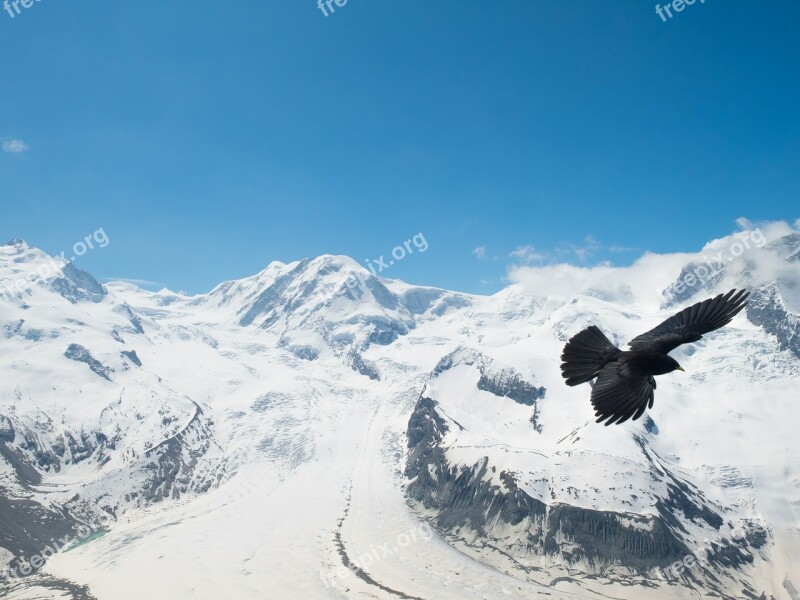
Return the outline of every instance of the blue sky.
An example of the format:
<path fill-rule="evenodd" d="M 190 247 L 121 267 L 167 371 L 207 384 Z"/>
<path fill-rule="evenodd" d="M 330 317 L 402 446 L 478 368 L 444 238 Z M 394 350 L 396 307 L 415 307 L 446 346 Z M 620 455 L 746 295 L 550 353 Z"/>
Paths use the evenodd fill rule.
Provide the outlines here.
<path fill-rule="evenodd" d="M 219 2 L 179 0 L 161 3 L 40 0 L 13 17 L 0 10 L 0 82 L 0 238 L 20 238 L 56 254 L 102 226 L 112 243 L 79 259 L 77 265 L 98 276 L 150 280 L 191 292 L 204 292 L 222 280 L 252 275 L 273 260 L 289 261 L 326 252 L 373 260 L 421 231 L 430 246 L 381 273 L 411 282 L 474 292 L 492 292 L 503 287 L 507 266 L 523 255 L 590 264 L 606 260 L 626 265 L 644 251 L 696 251 L 709 239 L 729 233 L 740 215 L 758 221 L 800 217 L 800 68 L 800 4 L 782 1 L 699 0 L 663 23 L 651 2 L 578 0 L 533 1 L 351 0 L 326 18 L 313 0 Z"/>

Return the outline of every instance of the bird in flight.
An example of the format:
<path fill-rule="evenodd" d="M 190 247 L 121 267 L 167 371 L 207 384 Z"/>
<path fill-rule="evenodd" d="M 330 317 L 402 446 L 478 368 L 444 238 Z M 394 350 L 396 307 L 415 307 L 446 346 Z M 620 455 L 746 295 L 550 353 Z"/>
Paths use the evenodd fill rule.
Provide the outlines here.
<path fill-rule="evenodd" d="M 738 291 L 734 289 L 686 308 L 663 322 L 653 329 L 638 336 L 629 342 L 630 350 L 624 351 L 618 348 L 595 326 L 588 327 L 571 338 L 563 348 L 561 369 L 567 385 L 574 386 L 597 378 L 590 394 L 598 424 L 604 421 L 606 426 L 640 418 L 645 410 L 653 407 L 656 384 L 654 376 L 684 369 L 668 353 L 682 344 L 696 342 L 705 334 L 725 326 L 745 307 L 749 293 L 744 290 Z"/>

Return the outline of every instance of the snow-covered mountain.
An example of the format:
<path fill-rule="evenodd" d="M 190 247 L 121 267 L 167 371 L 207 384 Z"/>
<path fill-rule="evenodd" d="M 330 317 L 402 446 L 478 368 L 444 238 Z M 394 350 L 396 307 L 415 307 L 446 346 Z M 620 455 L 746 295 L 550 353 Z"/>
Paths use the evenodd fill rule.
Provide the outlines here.
<path fill-rule="evenodd" d="M 701 597 L 797 599 L 800 586 L 800 394 L 800 234 L 786 225 L 712 241 L 698 254 L 646 255 L 629 268 L 519 267 L 509 274 L 517 282 L 494 296 L 477 296 L 415 286 L 374 276 L 347 257 L 330 256 L 270 266 L 251 278 L 223 283 L 207 294 L 190 296 L 163 290 L 155 294 L 121 282 L 101 285 L 89 274 L 18 240 L 0 247 L 0 564 L 7 565 L 4 597 L 13 598 L 395 598 L 690 598 Z M 560 378 L 559 359 L 565 340 L 592 323 L 621 345 L 681 308 L 734 286 L 752 290 L 752 302 L 729 326 L 673 353 L 688 372 L 660 377 L 655 406 L 639 421 L 609 428 L 594 424 L 587 385 L 569 389 Z"/>

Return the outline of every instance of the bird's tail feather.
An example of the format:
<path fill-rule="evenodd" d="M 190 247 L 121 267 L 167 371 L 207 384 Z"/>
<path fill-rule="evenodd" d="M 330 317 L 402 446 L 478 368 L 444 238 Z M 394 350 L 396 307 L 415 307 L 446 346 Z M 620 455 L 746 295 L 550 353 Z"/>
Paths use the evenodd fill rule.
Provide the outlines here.
<path fill-rule="evenodd" d="M 621 352 L 602 332 L 597 326 L 590 326 L 572 337 L 567 343 L 561 356 L 562 362 L 561 369 L 567 385 L 573 386 L 587 382 L 597 377 L 604 365 L 618 357 Z"/>

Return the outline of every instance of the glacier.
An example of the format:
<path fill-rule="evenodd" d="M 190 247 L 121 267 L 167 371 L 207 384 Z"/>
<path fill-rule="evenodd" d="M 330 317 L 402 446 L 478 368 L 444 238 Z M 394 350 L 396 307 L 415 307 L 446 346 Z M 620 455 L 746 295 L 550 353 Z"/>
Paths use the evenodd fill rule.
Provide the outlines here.
<path fill-rule="evenodd" d="M 0 248 L 0 584 L 3 597 L 93 599 L 164 598 L 415 598 L 429 600 L 476 598 L 788 598 L 800 587 L 800 395 L 800 233 L 783 228 L 768 232 L 769 243 L 729 260 L 712 278 L 676 292 L 675 282 L 736 237 L 713 240 L 701 252 L 644 256 L 629 267 L 520 267 L 509 273 L 513 283 L 491 297 L 418 286 L 376 276 L 348 257 L 327 255 L 286 264 L 275 261 L 253 277 L 223 283 L 204 295 L 145 290 L 124 282 L 101 283 L 76 266 L 16 239 Z M 588 386 L 569 388 L 561 380 L 558 357 L 567 338 L 594 323 L 620 345 L 683 307 L 734 286 L 752 290 L 750 306 L 728 326 L 674 353 L 688 373 L 661 378 L 655 406 L 636 422 L 608 428 L 594 425 Z"/>

